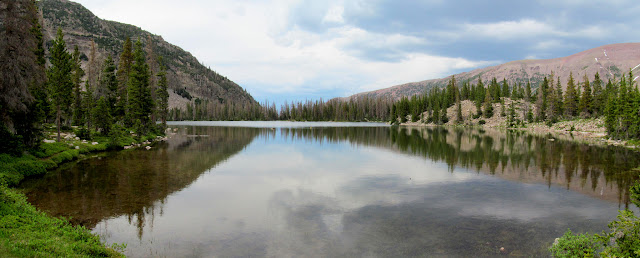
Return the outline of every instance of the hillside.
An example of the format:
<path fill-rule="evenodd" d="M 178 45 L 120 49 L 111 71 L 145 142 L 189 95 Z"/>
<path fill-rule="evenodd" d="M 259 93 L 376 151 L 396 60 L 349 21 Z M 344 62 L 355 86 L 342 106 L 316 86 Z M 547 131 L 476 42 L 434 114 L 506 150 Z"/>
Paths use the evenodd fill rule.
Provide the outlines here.
<path fill-rule="evenodd" d="M 44 39 L 47 48 L 49 47 L 59 26 L 63 30 L 68 47 L 71 51 L 77 44 L 82 55 L 83 68 L 88 75 L 88 60 L 91 50 L 91 40 L 96 43 L 96 62 L 100 68 L 104 60 L 110 53 L 117 63 L 124 40 L 129 37 L 134 41 L 139 38 L 146 46 L 150 38 L 155 56 L 162 56 L 167 67 L 167 76 L 169 84 L 169 108 L 184 107 L 187 103 L 196 99 L 216 101 L 223 103 L 256 103 L 252 96 L 234 82 L 202 65 L 193 55 L 177 46 L 168 43 L 160 35 L 154 35 L 135 26 L 101 19 L 79 4 L 65 0 L 40 0 L 39 4 L 43 19 L 42 20 Z"/>
<path fill-rule="evenodd" d="M 569 56 L 560 58 L 539 60 L 524 60 L 514 61 L 499 65 L 474 70 L 453 75 L 458 82 L 465 81 L 476 83 L 480 77 L 485 83 L 495 77 L 500 81 L 505 77 L 510 84 L 531 82 L 534 89 L 542 79 L 553 71 L 565 87 L 571 71 L 577 81 L 582 81 L 582 77 L 587 74 L 592 81 L 594 73 L 598 72 L 604 81 L 620 77 L 622 73 L 640 64 L 640 43 L 623 43 L 607 45 L 588 50 Z M 397 99 L 403 96 L 409 96 L 422 93 L 433 87 L 444 87 L 451 77 L 447 77 L 403 84 L 383 89 L 355 94 L 354 96 L 385 97 L 391 97 Z"/>

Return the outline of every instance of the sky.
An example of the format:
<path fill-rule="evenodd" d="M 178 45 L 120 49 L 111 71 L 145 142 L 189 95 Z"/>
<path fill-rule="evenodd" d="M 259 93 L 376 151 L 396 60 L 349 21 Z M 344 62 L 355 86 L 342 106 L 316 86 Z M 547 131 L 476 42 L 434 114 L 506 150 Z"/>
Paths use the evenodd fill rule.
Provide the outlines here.
<path fill-rule="evenodd" d="M 556 58 L 608 44 L 640 41 L 640 3 L 635 0 L 500 0 L 486 1 L 480 0 L 460 1 L 448 0 L 233 0 L 76 0 L 101 18 L 136 25 L 190 52 L 202 63 L 239 84 L 260 102 L 276 102 L 327 99 L 384 88 L 404 83 L 445 77 L 457 73 L 515 60 Z"/>

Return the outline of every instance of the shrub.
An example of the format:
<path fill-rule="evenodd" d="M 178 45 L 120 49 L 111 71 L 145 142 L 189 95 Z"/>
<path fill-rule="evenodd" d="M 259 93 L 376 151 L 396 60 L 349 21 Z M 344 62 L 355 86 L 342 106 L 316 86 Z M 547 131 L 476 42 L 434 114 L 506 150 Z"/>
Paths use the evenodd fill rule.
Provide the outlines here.
<path fill-rule="evenodd" d="M 592 257 L 597 250 L 599 245 L 597 237 L 592 235 L 586 234 L 580 234 L 574 235 L 569 229 L 562 237 L 557 239 L 553 246 L 550 249 L 553 257 Z"/>
<path fill-rule="evenodd" d="M 485 120 L 479 120 L 478 123 L 479 125 L 483 125 L 487 123 L 486 122 Z"/>

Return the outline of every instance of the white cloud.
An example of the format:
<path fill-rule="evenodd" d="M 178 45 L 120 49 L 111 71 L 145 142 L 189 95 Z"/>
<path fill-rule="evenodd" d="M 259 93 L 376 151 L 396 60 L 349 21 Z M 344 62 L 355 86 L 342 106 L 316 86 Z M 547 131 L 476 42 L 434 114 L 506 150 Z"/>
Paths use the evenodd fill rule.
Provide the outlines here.
<path fill-rule="evenodd" d="M 323 19 L 323 23 L 344 23 L 343 12 L 344 14 L 344 7 L 341 5 L 335 5 L 330 8 L 327 12 Z"/>
<path fill-rule="evenodd" d="M 518 21 L 503 21 L 495 23 L 473 24 L 468 24 L 464 25 L 464 31 L 468 34 L 476 36 L 487 37 L 504 40 L 508 39 L 536 37 L 542 35 L 555 34 L 556 32 L 554 28 L 544 23 L 530 19 L 523 19 Z"/>
<path fill-rule="evenodd" d="M 120 0 L 103 1 L 78 0 L 100 17 L 132 24 L 162 36 L 168 41 L 189 51 L 202 62 L 246 88 L 251 93 L 259 91 L 269 94 L 317 92 L 336 92 L 340 95 L 387 87 L 406 82 L 446 76 L 454 69 L 478 67 L 484 63 L 457 58 L 442 57 L 402 51 L 402 46 L 425 44 L 425 39 L 396 33 L 387 34 L 373 33 L 363 29 L 344 24 L 344 8 L 339 1 L 330 5 L 322 21 L 335 26 L 323 32 L 310 32 L 291 25 L 287 20 L 294 1 L 280 0 L 265 2 L 223 0 L 211 2 L 207 1 L 185 0 L 176 5 L 175 1 L 161 0 L 142 0 L 138 1 Z M 366 55 L 366 48 L 375 48 L 398 55 L 397 62 L 371 61 L 359 55 Z M 349 3 L 366 12 L 367 6 L 363 4 Z"/>

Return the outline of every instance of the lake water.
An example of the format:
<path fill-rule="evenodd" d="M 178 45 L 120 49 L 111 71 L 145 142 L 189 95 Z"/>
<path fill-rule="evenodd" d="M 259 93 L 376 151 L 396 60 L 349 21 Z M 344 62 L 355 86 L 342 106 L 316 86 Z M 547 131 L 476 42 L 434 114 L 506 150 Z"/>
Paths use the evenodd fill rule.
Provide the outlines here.
<path fill-rule="evenodd" d="M 71 217 L 72 223 L 83 225 L 99 235 L 108 243 L 127 243 L 126 255 L 133 257 L 387 257 L 409 256 L 455 257 L 513 255 L 520 256 L 548 256 L 548 246 L 569 228 L 576 232 L 602 232 L 619 211 L 629 205 L 628 187 L 638 176 L 630 170 L 640 165 L 640 155 L 621 148 L 597 147 L 528 135 L 524 133 L 458 129 L 390 127 L 374 123 L 217 122 L 174 122 L 169 127 L 178 129 L 168 141 L 157 144 L 150 150 L 131 150 L 98 154 L 93 158 L 67 164 L 43 177 L 27 180 L 21 185 L 31 203 L 53 215 Z"/>

